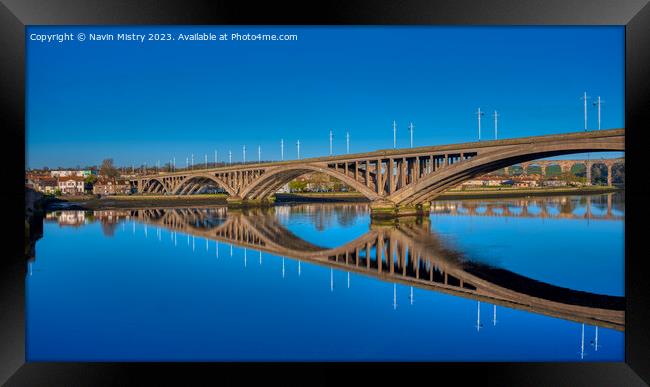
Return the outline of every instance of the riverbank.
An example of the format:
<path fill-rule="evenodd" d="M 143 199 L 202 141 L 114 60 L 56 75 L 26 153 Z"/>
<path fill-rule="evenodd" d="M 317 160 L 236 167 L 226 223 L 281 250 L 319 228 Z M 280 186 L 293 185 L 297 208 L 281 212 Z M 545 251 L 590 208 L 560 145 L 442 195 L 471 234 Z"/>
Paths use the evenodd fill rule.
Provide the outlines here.
<path fill-rule="evenodd" d="M 581 195 L 610 193 L 623 190 L 623 188 L 604 186 L 587 186 L 583 187 L 555 187 L 533 188 L 510 188 L 502 187 L 491 189 L 474 189 L 459 191 L 448 191 L 440 195 L 435 199 L 446 200 L 479 199 L 485 198 L 541 196 L 550 196 L 570 194 Z M 355 192 L 350 193 L 308 193 L 276 194 L 276 202 L 367 202 L 368 200 L 361 193 Z"/>
<path fill-rule="evenodd" d="M 328 192 L 324 193 L 275 193 L 275 202 L 278 203 L 311 202 L 366 202 L 369 200 L 359 192 Z"/>
<path fill-rule="evenodd" d="M 105 210 L 134 208 L 163 207 L 191 207 L 217 205 L 226 205 L 227 194 L 200 194 L 196 195 L 179 196 L 159 195 L 140 195 L 118 196 L 109 196 L 98 198 L 92 195 L 62 197 L 57 201 L 49 203 L 46 210 L 50 211 L 63 209 L 76 210 Z"/>
<path fill-rule="evenodd" d="M 47 211 L 66 209 L 73 210 L 102 210 L 155 207 L 188 207 L 226 205 L 227 194 L 201 194 L 188 196 L 150 195 L 109 196 L 98 198 L 92 195 L 59 197 L 48 201 L 46 208 Z M 502 188 L 479 190 L 475 189 L 463 191 L 449 191 L 436 198 L 440 200 L 451 200 L 497 198 L 511 198 L 533 196 L 576 195 L 599 194 L 616 192 L 622 190 L 622 188 L 604 186 L 590 186 L 588 187 L 526 188 Z M 357 192 L 338 192 L 336 193 L 279 193 L 275 195 L 275 203 L 303 203 L 322 202 L 326 203 L 347 202 L 368 202 L 367 198 Z"/>

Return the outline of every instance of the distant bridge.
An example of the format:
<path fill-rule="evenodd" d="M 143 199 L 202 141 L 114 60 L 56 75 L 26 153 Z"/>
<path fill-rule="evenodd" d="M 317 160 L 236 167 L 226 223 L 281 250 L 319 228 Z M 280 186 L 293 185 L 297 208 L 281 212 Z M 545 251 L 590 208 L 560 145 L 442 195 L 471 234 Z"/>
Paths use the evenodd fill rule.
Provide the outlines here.
<path fill-rule="evenodd" d="M 414 223 L 397 227 L 374 226 L 365 234 L 346 244 L 332 248 L 317 246 L 298 237 L 280 224 L 274 211 L 255 209 L 250 212 L 230 211 L 223 208 L 197 209 L 189 208 L 128 210 L 129 217 L 145 223 L 219 242 L 227 243 L 279 256 L 283 256 L 369 276 L 394 283 L 449 293 L 454 295 L 574 321 L 620 330 L 624 330 L 624 298 L 590 293 L 556 286 L 525 277 L 509 271 L 465 260 L 460 252 L 450 249 L 431 231 L 427 220 L 420 225 Z"/>
<path fill-rule="evenodd" d="M 539 160 L 524 162 L 518 164 L 522 169 L 525 175 L 530 173 L 529 167 L 536 166 L 540 168 L 541 176 L 547 176 L 547 168 L 551 166 L 558 166 L 563 174 L 564 173 L 570 172 L 575 165 L 584 165 L 585 169 L 586 181 L 589 186 L 592 182 L 592 172 L 593 166 L 600 165 L 604 165 L 607 169 L 607 184 L 611 187 L 613 178 L 613 167 L 616 165 L 624 165 L 624 158 L 618 158 L 614 159 L 592 159 L 570 160 Z M 511 167 L 506 167 L 504 171 L 506 175 L 510 175 Z"/>
<path fill-rule="evenodd" d="M 513 165 L 543 158 L 575 153 L 606 151 L 624 151 L 624 129 L 606 130 L 530 137 L 449 145 L 387 150 L 365 153 L 278 162 L 258 163 L 249 163 L 217 168 L 189 170 L 138 177 L 131 180 L 131 184 L 141 193 L 188 195 L 199 192 L 207 186 L 218 186 L 229 194 L 229 203 L 236 204 L 261 202 L 269 200 L 278 189 L 301 175 L 313 172 L 322 172 L 341 181 L 367 197 L 371 202 L 372 214 L 378 216 L 408 215 L 426 213 L 431 200 L 443 192 L 477 176 Z"/>

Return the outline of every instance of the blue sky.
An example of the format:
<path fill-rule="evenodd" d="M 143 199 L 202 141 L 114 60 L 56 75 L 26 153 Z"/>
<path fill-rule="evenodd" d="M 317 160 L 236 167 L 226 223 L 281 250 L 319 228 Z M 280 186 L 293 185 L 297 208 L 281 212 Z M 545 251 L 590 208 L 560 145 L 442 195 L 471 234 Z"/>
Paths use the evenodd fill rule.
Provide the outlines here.
<path fill-rule="evenodd" d="M 499 139 L 584 130 L 582 95 L 585 90 L 589 94 L 588 129 L 597 128 L 597 109 L 590 104 L 599 95 L 604 101 L 601 128 L 624 128 L 624 27 L 238 27 L 220 26 L 47 27 L 27 28 L 27 166 L 31 168 L 99 164 L 103 158 L 112 157 L 119 166 L 164 164 L 175 156 L 177 167 L 185 167 L 185 159 L 193 153 L 196 165 L 203 162 L 205 153 L 212 162 L 216 149 L 222 162 L 232 149 L 233 161 L 242 160 L 242 145 L 247 147 L 247 160 L 257 159 L 257 146 L 261 146 L 263 160 L 280 159 L 280 138 L 285 142 L 285 159 L 296 158 L 296 140 L 301 140 L 301 158 L 328 155 L 329 129 L 334 131 L 334 154 L 345 153 L 345 131 L 349 131 L 351 153 L 392 148 L 392 120 L 398 125 L 398 147 L 409 147 L 408 122 L 414 122 L 414 146 L 474 141 L 478 139 L 476 108 L 484 110 L 481 139 L 494 139 L 493 110 L 499 111 Z M 76 33 L 171 33 L 174 38 L 184 32 L 298 34 L 298 41 L 144 41 L 73 41 L 46 43 L 30 40 L 30 34 Z M 617 156 L 621 153 L 608 153 L 601 156 Z"/>

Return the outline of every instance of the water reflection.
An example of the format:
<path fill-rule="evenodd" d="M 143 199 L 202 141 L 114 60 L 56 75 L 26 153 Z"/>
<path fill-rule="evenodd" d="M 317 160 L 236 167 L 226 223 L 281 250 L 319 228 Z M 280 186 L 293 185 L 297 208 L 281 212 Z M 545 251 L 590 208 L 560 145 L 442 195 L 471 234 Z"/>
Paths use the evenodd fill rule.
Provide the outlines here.
<path fill-rule="evenodd" d="M 61 211 L 48 215 L 48 221 L 57 221 L 61 226 L 78 225 L 99 221 L 106 236 L 111 236 L 120 222 L 135 221 L 142 223 L 144 235 L 148 238 L 148 227 L 156 227 L 157 239 L 161 240 L 161 228 L 169 231 L 176 246 L 178 232 L 187 235 L 187 245 L 195 251 L 195 237 L 204 238 L 207 252 L 209 239 L 215 241 L 215 256 L 219 256 L 219 243 L 227 243 L 233 257 L 233 246 L 243 247 L 243 266 L 247 268 L 248 250 L 257 251 L 260 266 L 263 252 L 282 257 L 282 275 L 285 279 L 285 257 L 297 260 L 299 277 L 302 261 L 324 265 L 330 268 L 330 292 L 335 292 L 334 269 L 347 272 L 347 288 L 350 288 L 350 272 L 393 283 L 393 309 L 398 309 L 396 284 L 409 286 L 409 305 L 414 303 L 413 287 L 477 300 L 476 331 L 481 331 L 481 302 L 492 304 L 492 325 L 497 326 L 496 305 L 562 318 L 586 324 L 624 330 L 624 298 L 571 289 L 536 280 L 510 271 L 473 260 L 462 251 L 451 246 L 433 230 L 428 219 L 391 225 L 371 225 L 367 232 L 346 243 L 332 247 L 321 246 L 300 237 L 283 225 L 282 220 L 297 214 L 311 214 L 315 229 L 325 229 L 335 222 L 346 225 L 369 210 L 365 204 L 332 205 L 310 204 L 241 211 L 229 211 L 224 207 L 200 208 L 154 208 L 133 210 L 81 212 L 75 211 Z M 595 197 L 536 198 L 521 200 L 511 200 L 440 202 L 432 206 L 432 212 L 451 215 L 613 220 L 623 218 L 624 211 L 617 198 L 611 194 Z M 597 330 L 593 350 L 598 348 Z M 585 349 L 582 335 L 581 353 Z"/>
<path fill-rule="evenodd" d="M 579 219 L 610 220 L 619 221 L 624 219 L 624 192 L 602 195 L 580 196 L 543 197 L 519 199 L 489 199 L 454 201 L 437 201 L 432 204 L 431 213 L 436 214 L 480 216 L 532 218 L 567 219 Z"/>

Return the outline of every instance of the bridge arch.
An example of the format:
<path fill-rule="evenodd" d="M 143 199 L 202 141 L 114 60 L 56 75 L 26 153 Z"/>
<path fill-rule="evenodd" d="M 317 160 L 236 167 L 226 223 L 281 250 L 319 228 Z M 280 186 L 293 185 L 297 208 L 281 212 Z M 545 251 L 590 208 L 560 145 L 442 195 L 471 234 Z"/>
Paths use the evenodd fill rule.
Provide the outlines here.
<path fill-rule="evenodd" d="M 444 191 L 454 187 L 469 179 L 515 164 L 528 162 L 538 159 L 576 153 L 608 151 L 624 151 L 624 142 L 617 140 L 606 140 L 597 142 L 571 143 L 569 142 L 551 145 L 547 144 L 531 144 L 525 147 L 510 148 L 484 153 L 462 163 L 453 164 L 437 173 L 430 174 L 418 182 L 405 187 L 386 198 L 397 205 L 414 205 L 428 202 Z"/>
<path fill-rule="evenodd" d="M 302 165 L 277 167 L 266 171 L 265 173 L 242 190 L 240 194 L 241 198 L 246 199 L 264 199 L 269 197 L 281 187 L 298 177 L 305 174 L 315 172 L 322 172 L 340 181 L 353 188 L 371 200 L 377 199 L 381 196 L 360 182 L 349 176 L 331 169 L 326 166 L 316 165 L 304 164 Z"/>
<path fill-rule="evenodd" d="M 181 192 L 190 192 L 186 191 L 189 187 L 188 185 L 191 183 L 197 184 L 200 186 L 206 186 L 206 181 L 211 181 L 219 187 L 223 189 L 231 196 L 237 196 L 236 192 L 227 184 L 222 180 L 216 177 L 209 174 L 202 173 L 198 174 L 194 174 L 188 176 L 176 185 L 172 190 L 172 194 L 177 195 L 181 194 Z"/>
<path fill-rule="evenodd" d="M 142 192 L 150 193 L 155 192 L 159 192 L 157 188 L 161 187 L 160 191 L 162 191 L 162 193 L 166 193 L 169 191 L 163 181 L 157 178 L 151 178 L 144 183 L 142 188 Z"/>

